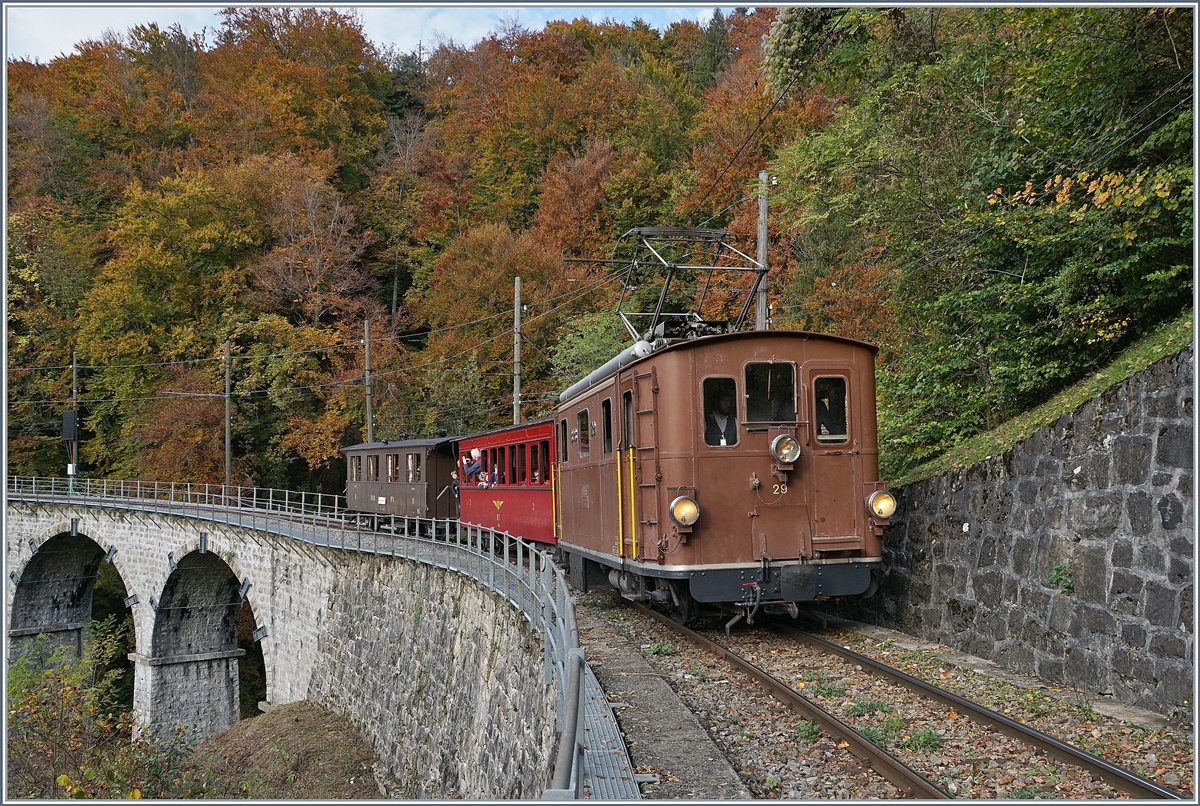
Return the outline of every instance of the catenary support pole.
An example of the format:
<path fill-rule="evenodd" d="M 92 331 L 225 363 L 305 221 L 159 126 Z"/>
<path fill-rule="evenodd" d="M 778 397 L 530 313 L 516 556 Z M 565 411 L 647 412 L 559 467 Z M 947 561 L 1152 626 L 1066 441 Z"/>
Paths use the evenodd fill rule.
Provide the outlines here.
<path fill-rule="evenodd" d="M 767 261 L 768 229 L 767 225 L 768 209 L 767 195 L 768 191 L 768 171 L 760 171 L 758 175 L 759 181 L 759 199 L 757 242 L 757 260 L 762 268 L 759 275 L 756 303 L 756 330 L 768 330 L 768 305 L 767 276 L 766 269 Z"/>
<path fill-rule="evenodd" d="M 72 350 L 72 409 L 74 413 L 74 427 L 73 438 L 71 442 L 70 461 L 73 467 L 73 475 L 78 474 L 79 454 L 79 435 L 80 425 L 78 411 L 78 366 L 77 351 Z"/>
<path fill-rule="evenodd" d="M 514 294 L 514 366 L 513 389 L 513 425 L 520 424 L 521 408 L 521 339 L 520 335 L 521 323 L 521 279 L 518 275 L 515 279 Z"/>
<path fill-rule="evenodd" d="M 225 488 L 222 494 L 228 496 L 231 483 L 231 341 L 227 339 L 225 346 Z"/>
<path fill-rule="evenodd" d="M 372 386 L 371 381 L 370 340 L 370 327 L 369 320 L 364 320 L 365 375 L 366 397 L 366 441 L 370 443 L 374 442 L 373 435 Z"/>

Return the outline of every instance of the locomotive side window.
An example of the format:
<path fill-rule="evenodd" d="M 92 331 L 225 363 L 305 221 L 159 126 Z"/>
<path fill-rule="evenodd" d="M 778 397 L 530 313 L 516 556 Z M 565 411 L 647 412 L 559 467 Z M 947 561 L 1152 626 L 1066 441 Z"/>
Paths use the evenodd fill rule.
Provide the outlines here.
<path fill-rule="evenodd" d="M 589 456 L 590 450 L 589 417 L 589 413 L 587 409 L 583 409 L 578 415 L 579 440 L 578 447 L 580 459 Z"/>
<path fill-rule="evenodd" d="M 352 456 L 349 461 L 349 469 L 350 481 L 362 481 L 362 456 Z"/>
<path fill-rule="evenodd" d="M 848 442 L 847 398 L 847 385 L 845 377 L 820 377 L 813 380 L 816 442 L 825 444 Z"/>
<path fill-rule="evenodd" d="M 747 409 L 746 407 L 746 422 L 795 422 L 796 418 L 794 368 L 791 363 L 762 363 L 747 363 L 745 370 Z"/>
<path fill-rule="evenodd" d="M 379 455 L 367 455 L 367 466 L 366 481 L 378 481 L 379 477 Z"/>
<path fill-rule="evenodd" d="M 568 439 L 567 422 L 565 419 L 560 422 L 560 427 L 558 437 L 558 459 L 561 464 L 567 462 L 568 444 Z"/>
<path fill-rule="evenodd" d="M 605 455 L 612 453 L 612 433 L 611 400 L 605 398 L 602 402 L 603 440 L 603 452 Z"/>
<path fill-rule="evenodd" d="M 623 398 L 624 420 L 624 448 L 627 449 L 633 447 L 634 440 L 633 431 L 633 412 L 632 391 L 625 391 Z"/>
<path fill-rule="evenodd" d="M 549 476 L 551 471 L 550 464 L 550 458 L 549 441 L 545 440 L 540 443 L 541 449 L 540 448 L 542 475 L 540 481 L 543 484 L 549 484 L 550 480 Z M 538 479 L 535 474 L 534 482 L 538 482 Z"/>
<path fill-rule="evenodd" d="M 732 446 L 737 444 L 738 438 L 736 400 L 736 384 L 733 378 L 712 377 L 704 379 L 703 390 L 705 421 L 705 443 L 711 446 Z"/>
<path fill-rule="evenodd" d="M 421 455 L 417 453 L 408 453 L 406 456 L 406 478 L 408 483 L 419 483 L 421 480 Z"/>

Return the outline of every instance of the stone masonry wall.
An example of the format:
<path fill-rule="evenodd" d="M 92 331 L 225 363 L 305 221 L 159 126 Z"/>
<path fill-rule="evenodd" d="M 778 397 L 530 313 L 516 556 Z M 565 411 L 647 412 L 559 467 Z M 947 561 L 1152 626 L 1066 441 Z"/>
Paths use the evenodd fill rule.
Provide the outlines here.
<path fill-rule="evenodd" d="M 458 574 L 415 563 L 361 558 L 339 564 L 321 631 L 309 698 L 350 716 L 366 735 L 386 772 L 381 783 L 391 797 L 433 799 L 456 797 L 499 799 L 536 799 L 548 785 L 555 738 L 554 686 L 544 683 L 543 648 L 522 617 L 506 602 Z"/>
<path fill-rule="evenodd" d="M 1006 452 L 970 468 L 898 489 L 899 510 L 885 536 L 885 580 L 875 598 L 850 607 L 854 617 L 901 629 L 1020 671 L 1106 695 L 1126 703 L 1181 717 L 1190 716 L 1194 676 L 1193 348 L 1189 347 L 1083 405 Z"/>
<path fill-rule="evenodd" d="M 542 647 L 521 616 L 507 603 L 461 575 L 403 561 L 319 547 L 250 530 L 170 516 L 51 505 L 9 505 L 5 513 L 6 569 L 21 577 L 31 556 L 30 541 L 37 546 L 70 531 L 73 518 L 80 534 L 104 549 L 115 548 L 112 560 L 129 593 L 140 600 L 133 605 L 136 639 L 135 705 L 142 718 L 155 718 L 181 699 L 194 703 L 198 694 L 237 701 L 236 678 L 207 667 L 155 667 L 158 672 L 192 679 L 154 686 L 148 672 L 156 616 L 149 599 L 161 600 L 171 569 L 169 554 L 178 560 L 198 550 L 200 530 L 207 533 L 207 550 L 224 561 L 237 579 L 250 582 L 247 594 L 258 626 L 267 629 L 261 643 L 266 667 L 268 701 L 274 706 L 308 698 L 350 717 L 371 741 L 384 769 L 384 783 L 395 795 L 414 797 L 537 798 L 547 785 L 554 753 L 555 718 L 553 685 L 545 685 Z M 17 585 L 5 579 L 6 627 L 10 630 Z M 19 584 L 37 585 L 35 574 Z"/>

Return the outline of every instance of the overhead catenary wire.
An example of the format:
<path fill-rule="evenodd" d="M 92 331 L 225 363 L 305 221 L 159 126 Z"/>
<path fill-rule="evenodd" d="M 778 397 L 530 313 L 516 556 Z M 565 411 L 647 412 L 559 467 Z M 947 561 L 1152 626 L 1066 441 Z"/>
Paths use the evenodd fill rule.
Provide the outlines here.
<path fill-rule="evenodd" d="M 243 399 L 276 395 L 288 392 L 317 390 L 342 386 L 352 386 L 365 379 L 361 374 L 350 378 L 340 379 L 320 384 L 286 387 L 273 387 L 231 393 L 233 397 Z M 473 352 L 485 345 L 511 335 L 513 330 L 510 326 L 494 336 L 458 353 L 432 361 L 382 372 L 372 372 L 373 377 L 390 376 L 413 370 L 449 363 Z M 567 300 L 525 320 L 531 322 L 557 312 L 590 293 L 599 285 L 619 279 L 613 276 L 605 276 L 578 289 L 550 298 L 550 301 Z M 210 393 L 188 393 L 181 390 L 168 390 L 157 395 L 119 398 L 81 398 L 79 403 L 91 405 L 104 403 L 143 402 L 168 399 L 181 394 L 206 395 Z M 58 405 L 69 403 L 71 399 L 11 400 L 9 406 L 26 405 Z M 485 317 L 468 324 L 478 324 L 507 314 Z M 119 368 L 126 365 L 114 365 Z M 464 324 L 453 327 L 468 326 Z"/>
<path fill-rule="evenodd" d="M 761 116 L 753 129 L 746 137 L 717 177 L 712 183 L 699 201 L 692 205 L 691 210 L 698 210 L 716 188 L 725 175 L 738 159 L 743 151 L 777 107 L 787 95 L 800 76 L 800 69 L 794 69 L 792 78 L 786 86 L 777 96 L 766 113 Z M 841 13 L 829 26 L 824 39 L 814 47 L 812 52 L 807 56 L 810 62 L 820 49 L 832 39 L 837 27 L 849 12 L 851 8 L 845 8 Z"/>

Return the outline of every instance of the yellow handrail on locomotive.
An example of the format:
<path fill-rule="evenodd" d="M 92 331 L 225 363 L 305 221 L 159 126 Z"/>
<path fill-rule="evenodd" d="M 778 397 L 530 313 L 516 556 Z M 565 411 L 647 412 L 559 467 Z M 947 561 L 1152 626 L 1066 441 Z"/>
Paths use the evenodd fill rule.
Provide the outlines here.
<path fill-rule="evenodd" d="M 629 448 L 629 483 L 631 499 L 630 505 L 631 513 L 632 558 L 636 561 L 638 557 L 636 518 L 636 493 L 634 473 L 634 448 Z"/>
<path fill-rule="evenodd" d="M 623 517 L 622 494 L 621 453 L 619 446 L 615 463 L 616 471 L 616 479 L 618 527 L 618 556 L 624 557 Z"/>
<path fill-rule="evenodd" d="M 552 526 L 553 536 L 557 541 L 560 537 L 560 532 L 558 520 L 557 491 L 556 477 L 558 472 L 558 467 L 557 463 L 552 463 L 550 469 L 551 498 L 552 514 Z"/>

